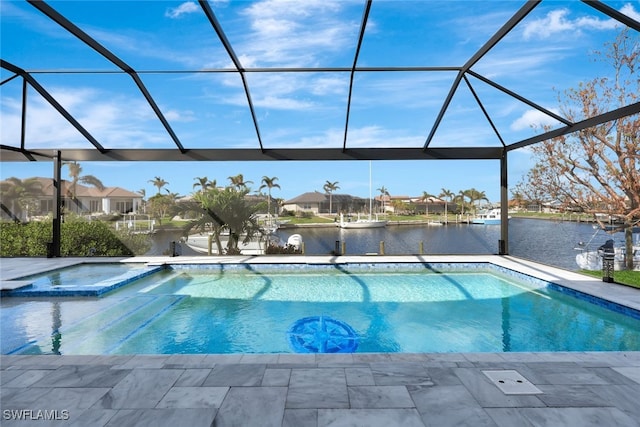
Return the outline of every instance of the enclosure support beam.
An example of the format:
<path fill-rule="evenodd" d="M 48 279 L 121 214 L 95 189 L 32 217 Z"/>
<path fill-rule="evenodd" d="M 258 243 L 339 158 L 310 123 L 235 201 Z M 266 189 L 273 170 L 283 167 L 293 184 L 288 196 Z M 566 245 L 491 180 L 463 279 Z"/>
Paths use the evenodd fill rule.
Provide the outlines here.
<path fill-rule="evenodd" d="M 62 211 L 62 185 L 61 176 L 62 160 L 60 151 L 56 151 L 54 158 L 54 177 L 53 181 L 54 195 L 54 208 L 53 212 L 52 235 L 51 249 L 47 251 L 47 256 L 60 257 L 61 255 L 61 233 Z"/>
<path fill-rule="evenodd" d="M 508 234 L 509 230 L 508 209 L 509 198 L 508 193 L 508 178 L 507 155 L 507 150 L 505 149 L 500 160 L 500 192 L 501 210 L 500 214 L 501 220 L 501 229 L 499 245 L 499 255 L 509 255 L 509 250 L 508 244 L 509 238 Z"/>

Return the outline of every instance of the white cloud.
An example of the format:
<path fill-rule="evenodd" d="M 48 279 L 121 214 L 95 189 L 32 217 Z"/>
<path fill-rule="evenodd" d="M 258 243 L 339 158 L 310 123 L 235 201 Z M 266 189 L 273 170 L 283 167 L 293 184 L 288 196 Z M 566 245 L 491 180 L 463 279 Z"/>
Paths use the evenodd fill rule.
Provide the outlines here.
<path fill-rule="evenodd" d="M 396 129 L 390 129 L 375 125 L 374 126 L 350 127 L 347 137 L 347 148 L 353 148 L 364 147 L 368 148 L 377 147 L 421 147 L 424 141 L 424 135 L 409 135 Z M 298 129 L 279 129 L 277 133 L 271 135 L 268 145 L 271 148 L 276 147 L 299 148 L 338 148 L 343 146 L 344 138 L 344 128 L 328 128 L 311 135 L 305 131 L 302 137 Z"/>
<path fill-rule="evenodd" d="M 517 119 L 510 125 L 510 129 L 516 131 L 524 130 L 544 126 L 554 126 L 560 123 L 551 117 L 537 110 L 528 110 Z M 551 112 L 558 113 L 557 109 L 550 109 Z"/>
<path fill-rule="evenodd" d="M 348 3 L 319 0 L 311 0 L 303 2 L 275 0 L 268 0 L 253 3 L 242 12 L 249 19 L 248 24 L 251 30 L 237 50 L 250 57 L 259 57 L 263 65 L 298 66 L 316 66 L 321 57 L 334 52 L 340 52 L 347 46 L 356 44 L 359 21 L 346 18 L 342 7 Z"/>
<path fill-rule="evenodd" d="M 194 112 L 189 110 L 185 111 L 181 111 L 174 109 L 169 109 L 164 112 L 165 118 L 170 122 L 192 122 L 196 120 L 196 115 Z"/>
<path fill-rule="evenodd" d="M 301 101 L 291 97 L 270 95 L 262 96 L 257 96 L 253 93 L 252 98 L 252 102 L 255 107 L 277 110 L 306 110 L 313 107 L 313 103 L 308 101 Z M 223 102 L 230 105 L 247 108 L 247 99 L 245 93 L 238 93 L 234 95 L 225 96 Z"/>
<path fill-rule="evenodd" d="M 273 66 L 288 67 L 316 67 L 324 62 L 333 65 L 336 60 L 331 58 L 336 55 L 344 55 L 344 51 L 356 43 L 362 4 L 358 3 L 336 2 L 327 2 L 323 0 L 312 0 L 303 2 L 280 0 L 267 0 L 249 3 L 239 12 L 239 16 L 247 21 L 240 26 L 246 31 L 234 34 L 234 26 L 226 28 L 229 39 L 233 42 L 235 51 L 243 67 L 252 68 Z M 327 98 L 346 94 L 348 89 L 348 74 L 290 73 L 248 73 L 246 76 L 253 102 L 258 107 L 291 110 L 327 108 Z M 225 95 L 221 102 L 228 104 L 246 106 L 246 99 L 242 91 L 233 96 Z M 241 89 L 241 80 L 235 75 L 225 75 L 220 83 L 227 87 Z M 234 68 L 230 60 L 224 57 L 210 63 L 212 67 Z M 346 12 L 358 11 L 351 19 Z M 357 9 L 345 10 L 351 5 Z"/>
<path fill-rule="evenodd" d="M 636 10 L 632 4 L 627 3 L 621 8 L 620 12 L 639 22 L 640 22 L 640 12 Z"/>
<path fill-rule="evenodd" d="M 329 94 L 342 95 L 346 95 L 348 88 L 348 76 L 345 74 L 334 77 L 325 77 L 325 76 L 314 79 L 311 85 L 310 92 L 315 95 L 325 95 Z"/>
<path fill-rule="evenodd" d="M 146 102 L 138 98 L 131 98 L 111 93 L 107 94 L 92 88 L 75 87 L 71 88 L 58 87 L 48 89 L 52 96 L 102 145 L 107 148 L 130 148 L 167 145 L 172 143 L 167 137 L 165 132 L 157 126 L 157 118 Z M 45 148 L 53 146 L 60 148 L 90 148 L 91 144 L 51 106 L 41 98 L 32 98 L 27 108 L 27 148 Z M 15 99 L 3 96 L 1 117 L 3 124 L 0 140 L 2 144 L 16 146 L 21 128 L 20 103 Z M 182 119 L 189 119 L 189 114 L 181 113 Z M 177 113 L 172 110 L 171 114 L 175 121 Z"/>
<path fill-rule="evenodd" d="M 183 15 L 197 12 L 201 9 L 197 6 L 195 2 L 186 2 L 174 8 L 170 8 L 165 12 L 165 16 L 174 19 L 180 18 Z"/>
<path fill-rule="evenodd" d="M 307 0 L 302 4 L 296 0 L 266 0 L 258 2 L 254 2 L 251 6 L 247 8 L 245 13 L 254 17 L 270 17 L 295 16 L 303 18 L 306 17 L 314 17 L 320 14 L 339 11 L 341 8 L 340 2 L 334 2 L 323 0 Z"/>
<path fill-rule="evenodd" d="M 347 147 L 351 148 L 360 147 L 420 147 L 424 140 L 424 135 L 403 135 L 396 129 L 389 129 L 378 126 L 365 126 L 360 128 L 350 128 L 347 137 Z"/>
<path fill-rule="evenodd" d="M 525 39 L 537 38 L 546 39 L 561 33 L 578 33 L 581 29 L 604 30 L 615 29 L 621 25 L 618 21 L 608 18 L 602 18 L 599 16 L 585 16 L 573 19 L 569 16 L 570 12 L 568 9 L 558 9 L 548 12 L 545 17 L 527 22 L 524 26 L 524 30 L 523 35 Z M 640 13 L 636 11 L 633 5 L 628 3 L 623 6 L 620 11 L 633 19 L 640 21 Z"/>
<path fill-rule="evenodd" d="M 529 39 L 535 36 L 542 38 L 548 38 L 553 34 L 566 31 L 572 31 L 576 28 L 573 24 L 565 18 L 569 14 L 569 10 L 563 9 L 549 12 L 546 17 L 528 22 L 524 27 L 524 32 L 523 34 L 525 39 Z"/>
<path fill-rule="evenodd" d="M 548 73 L 548 68 L 544 68 L 550 64 L 559 63 L 567 56 L 573 52 L 572 46 L 568 45 L 556 46 L 552 45 L 545 46 L 533 47 L 528 50 L 526 56 L 521 53 L 521 47 L 516 46 L 515 50 L 510 49 L 500 52 L 490 54 L 483 58 L 473 69 L 488 78 L 494 79 L 500 76 L 517 75 L 521 77 L 528 75 Z"/>
<path fill-rule="evenodd" d="M 326 108 L 326 97 L 331 97 L 330 103 L 335 102 L 335 95 L 344 96 L 348 89 L 348 77 L 345 73 L 334 76 L 315 73 L 285 73 L 281 74 L 271 73 L 249 73 L 246 78 L 251 91 L 252 100 L 255 106 L 284 110 L 304 110 Z M 238 89 L 231 95 L 225 93 L 224 97 L 220 97 L 219 93 L 211 93 L 210 97 L 218 99 L 222 103 L 240 106 L 246 106 L 246 97 L 239 78 L 234 75 L 224 76 L 223 85 Z"/>
<path fill-rule="evenodd" d="M 300 110 L 307 109 L 312 107 L 312 103 L 306 101 L 302 101 L 291 98 L 274 96 L 266 96 L 266 97 L 255 99 L 253 99 L 253 102 L 256 107 L 270 108 L 276 110 Z"/>

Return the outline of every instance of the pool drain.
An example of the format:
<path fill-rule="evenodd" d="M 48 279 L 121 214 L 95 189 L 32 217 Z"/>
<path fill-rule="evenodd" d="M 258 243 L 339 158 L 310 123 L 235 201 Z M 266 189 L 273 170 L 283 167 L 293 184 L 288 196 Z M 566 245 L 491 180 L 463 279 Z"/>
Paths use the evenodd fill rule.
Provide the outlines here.
<path fill-rule="evenodd" d="M 521 375 L 521 374 L 514 370 L 483 370 L 484 375 L 506 395 L 531 394 L 542 394 L 543 392 Z"/>
<path fill-rule="evenodd" d="M 298 353 L 351 353 L 356 351 L 358 344 L 358 336 L 354 329 L 346 323 L 326 316 L 313 316 L 300 319 L 293 323 L 287 332 L 287 336 L 292 349 Z"/>

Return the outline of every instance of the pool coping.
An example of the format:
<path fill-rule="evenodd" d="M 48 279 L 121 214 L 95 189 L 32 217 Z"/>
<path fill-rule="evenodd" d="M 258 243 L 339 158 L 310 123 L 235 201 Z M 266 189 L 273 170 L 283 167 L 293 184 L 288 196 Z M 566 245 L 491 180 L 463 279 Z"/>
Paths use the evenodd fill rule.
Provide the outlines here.
<path fill-rule="evenodd" d="M 588 426 L 615 425 L 637 426 L 640 413 L 635 396 L 640 384 L 640 352 L 544 352 L 540 353 L 394 353 L 333 354 L 135 355 L 110 356 L 38 355 L 0 356 L 0 370 L 2 377 L 3 408 L 31 416 L 44 410 L 67 416 L 73 425 L 110 426 L 144 423 L 158 427 L 181 425 L 203 426 L 220 425 L 313 425 L 397 425 L 457 427 L 467 425 L 510 427 L 516 425 L 573 425 Z M 487 378 L 486 372 L 516 370 L 543 392 L 538 394 L 506 394 Z M 8 420 L 7 425 L 24 425 L 21 421 Z"/>

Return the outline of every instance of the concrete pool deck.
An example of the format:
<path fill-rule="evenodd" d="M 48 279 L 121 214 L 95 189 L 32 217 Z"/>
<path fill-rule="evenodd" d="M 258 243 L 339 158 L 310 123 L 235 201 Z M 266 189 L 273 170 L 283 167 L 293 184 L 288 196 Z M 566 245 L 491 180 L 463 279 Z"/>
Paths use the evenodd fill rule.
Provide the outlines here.
<path fill-rule="evenodd" d="M 556 352 L 552 353 L 502 353 L 340 354 L 190 355 L 0 356 L 0 397 L 2 404 L 2 425 L 125 426 L 255 426 L 640 426 L 640 405 L 636 402 L 640 392 L 640 352 Z M 80 262 L 105 262 L 122 261 L 158 263 L 241 262 L 263 263 L 402 262 L 489 262 L 635 308 L 640 310 L 640 291 L 514 257 L 486 256 L 426 256 L 265 257 L 167 257 L 44 259 L 0 259 L 0 280 L 4 281 Z M 515 371 L 541 392 L 519 394 L 517 389 L 505 392 L 484 371 Z"/>

